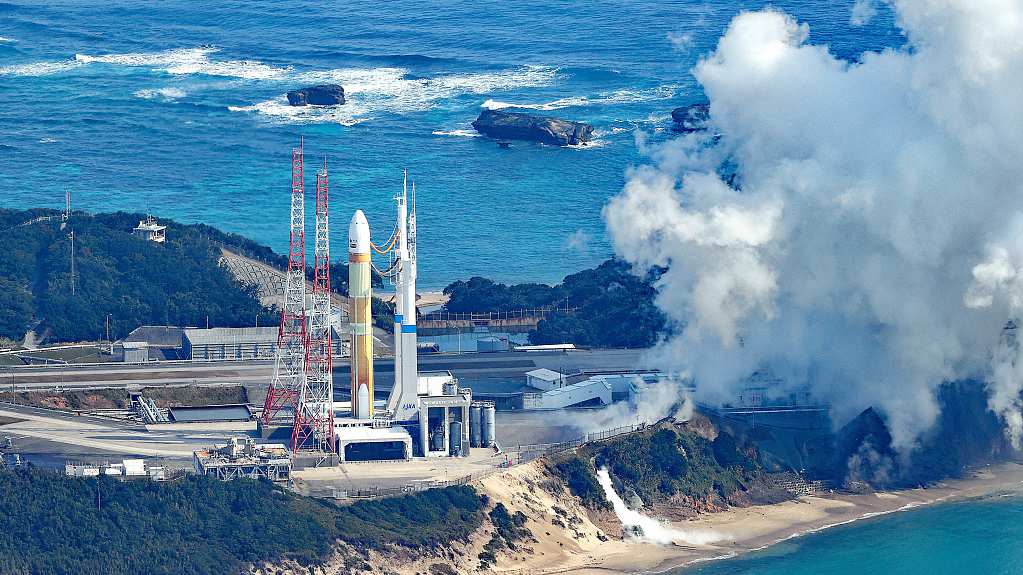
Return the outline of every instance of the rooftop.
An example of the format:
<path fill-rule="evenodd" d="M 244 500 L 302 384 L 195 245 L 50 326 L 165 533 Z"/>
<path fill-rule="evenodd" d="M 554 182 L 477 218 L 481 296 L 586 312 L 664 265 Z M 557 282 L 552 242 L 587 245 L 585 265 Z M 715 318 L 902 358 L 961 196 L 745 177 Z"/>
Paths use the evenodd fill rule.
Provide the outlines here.
<path fill-rule="evenodd" d="M 230 421 L 248 421 L 252 414 L 248 406 L 244 404 L 189 407 L 176 407 L 168 409 L 171 421 L 176 423 L 199 422 Z"/>
<path fill-rule="evenodd" d="M 183 330 L 183 336 L 192 346 L 210 344 L 237 343 L 249 343 L 253 342 L 268 343 L 276 343 L 278 338 L 278 327 L 273 325 L 268 327 L 212 328 L 205 329 L 199 328 L 187 328 Z"/>
<path fill-rule="evenodd" d="M 564 380 L 567 375 L 545 368 L 540 368 L 527 372 L 525 376 L 551 382 Z"/>

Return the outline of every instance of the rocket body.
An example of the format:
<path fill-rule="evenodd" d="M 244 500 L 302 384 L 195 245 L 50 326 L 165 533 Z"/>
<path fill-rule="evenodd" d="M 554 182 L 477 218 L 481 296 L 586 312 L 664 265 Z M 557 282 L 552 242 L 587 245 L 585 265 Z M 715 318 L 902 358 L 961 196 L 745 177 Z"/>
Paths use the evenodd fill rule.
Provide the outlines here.
<path fill-rule="evenodd" d="M 371 279 L 371 250 L 369 225 L 362 210 L 357 210 L 352 218 L 349 229 L 349 284 L 351 332 L 351 382 L 352 416 L 361 419 L 370 419 L 373 415 L 373 350 L 371 300 L 372 296 Z"/>

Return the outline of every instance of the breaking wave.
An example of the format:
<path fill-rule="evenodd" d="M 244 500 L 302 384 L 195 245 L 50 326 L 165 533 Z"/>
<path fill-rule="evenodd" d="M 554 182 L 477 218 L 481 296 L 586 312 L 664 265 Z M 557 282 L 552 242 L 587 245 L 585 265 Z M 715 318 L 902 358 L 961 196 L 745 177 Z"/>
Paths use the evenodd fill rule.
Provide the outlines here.
<path fill-rule="evenodd" d="M 231 111 L 258 112 L 275 121 L 299 123 L 339 123 L 343 125 L 353 125 L 378 114 L 387 113 L 396 114 L 430 110 L 440 101 L 469 93 L 480 94 L 492 91 L 548 85 L 555 77 L 556 68 L 529 66 L 500 72 L 473 74 L 453 74 L 430 77 L 409 77 L 407 69 L 394 67 L 368 68 L 344 68 L 332 70 L 297 73 L 290 76 L 296 84 L 337 83 L 345 88 L 346 105 L 334 107 L 289 107 L 284 95 L 248 106 L 230 107 Z"/>
<path fill-rule="evenodd" d="M 169 88 L 151 89 L 144 89 L 136 91 L 133 96 L 144 99 L 160 99 L 166 101 L 171 101 L 176 100 L 185 96 L 186 92 L 178 88 L 168 87 Z"/>
<path fill-rule="evenodd" d="M 290 106 L 285 97 L 281 97 L 247 106 L 229 106 L 228 110 L 234 112 L 242 112 L 259 113 L 273 123 L 280 124 L 299 124 L 332 123 L 350 127 L 363 121 L 359 116 L 365 112 L 363 108 L 353 105 L 347 104 L 340 106 Z"/>
<path fill-rule="evenodd" d="M 210 55 L 219 52 L 219 48 L 211 47 L 169 49 L 164 51 L 102 55 L 96 56 L 81 54 L 75 54 L 75 60 L 83 64 L 94 63 L 102 63 L 127 66 L 147 67 L 177 75 L 198 74 L 256 80 L 278 79 L 283 78 L 290 72 L 292 68 L 280 68 L 271 66 L 255 60 L 228 60 L 218 61 L 210 59 Z"/>
<path fill-rule="evenodd" d="M 439 130 L 431 132 L 434 135 L 448 136 L 467 137 L 478 137 L 481 135 L 474 130 L 462 129 L 454 130 L 447 131 Z"/>
<path fill-rule="evenodd" d="M 571 96 L 544 103 L 512 103 L 488 99 L 482 104 L 483 108 L 494 110 L 510 108 L 530 109 L 544 111 L 558 110 L 562 108 L 626 104 L 673 98 L 677 90 L 677 85 L 666 85 L 647 90 L 619 90 L 594 97 L 580 96 Z"/>
<path fill-rule="evenodd" d="M 65 72 L 78 67 L 82 64 L 73 60 L 66 60 L 55 62 L 39 62 L 15 65 L 5 66 L 0 67 L 0 75 L 21 76 L 45 76 Z"/>
<path fill-rule="evenodd" d="M 17 41 L 15 39 L 1 36 L 0 36 L 0 43 L 13 43 Z"/>

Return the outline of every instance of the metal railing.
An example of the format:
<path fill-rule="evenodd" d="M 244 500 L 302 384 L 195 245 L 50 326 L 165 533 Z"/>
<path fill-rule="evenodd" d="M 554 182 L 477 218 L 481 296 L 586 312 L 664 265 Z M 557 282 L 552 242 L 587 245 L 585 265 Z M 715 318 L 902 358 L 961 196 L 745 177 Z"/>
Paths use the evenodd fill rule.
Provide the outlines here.
<path fill-rule="evenodd" d="M 567 308 L 538 308 L 488 312 L 449 312 L 445 311 L 426 314 L 420 317 L 418 321 L 485 321 L 511 319 L 542 319 L 551 314 L 558 313 L 570 313 L 575 311 L 579 308 Z"/>

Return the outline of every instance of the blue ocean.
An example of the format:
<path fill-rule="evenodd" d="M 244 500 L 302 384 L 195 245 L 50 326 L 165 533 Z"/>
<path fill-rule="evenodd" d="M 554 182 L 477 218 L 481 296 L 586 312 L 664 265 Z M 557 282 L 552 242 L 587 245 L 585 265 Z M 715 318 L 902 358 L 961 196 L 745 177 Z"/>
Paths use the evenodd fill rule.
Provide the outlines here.
<path fill-rule="evenodd" d="M 1023 498 L 1005 495 L 939 505 L 884 516 L 834 528 L 781 543 L 745 557 L 709 563 L 699 568 L 680 571 L 676 575 L 893 575 L 1015 575 L 1023 572 Z"/>
<path fill-rule="evenodd" d="M 390 230 L 391 202 L 406 167 L 417 182 L 421 288 L 439 288 L 456 279 L 483 275 L 506 281 L 554 281 L 612 255 L 600 212 L 607 200 L 621 190 L 628 167 L 644 163 L 647 146 L 673 138 L 669 110 L 702 99 L 689 70 L 713 48 L 732 17 L 743 10 L 763 8 L 767 1 L 558 1 L 333 2 L 248 0 L 211 2 L 126 0 L 116 1 L 0 1 L 0 207 L 62 206 L 67 188 L 78 210 L 148 212 L 186 222 L 203 222 L 256 239 L 280 251 L 286 251 L 290 151 L 304 136 L 308 165 L 330 162 L 335 246 L 341 246 L 352 210 L 363 208 L 381 238 Z M 1023 573 L 1023 500 L 1009 498 L 951 504 L 897 514 L 796 539 L 744 558 L 711 563 L 692 572 L 702 575 Z M 867 25 L 851 25 L 852 0 L 776 0 L 770 3 L 811 26 L 810 42 L 825 44 L 838 56 L 855 61 L 862 53 L 900 45 L 904 40 L 884 5 Z M 473 133 L 470 123 L 483 107 L 513 107 L 593 123 L 599 137 L 587 147 L 559 148 L 517 143 L 507 150 Z M 287 90 L 325 81 L 343 84 L 350 103 L 332 110 L 288 108 L 284 96 Z"/>
<path fill-rule="evenodd" d="M 387 236 L 393 216 L 391 200 L 406 168 L 417 182 L 421 288 L 439 288 L 456 279 L 484 275 L 506 281 L 555 281 L 612 255 L 600 211 L 622 187 L 626 169 L 644 162 L 644 146 L 672 137 L 670 109 L 702 99 L 689 69 L 712 50 L 732 17 L 742 10 L 763 8 L 765 1 L 553 1 L 335 2 L 246 0 L 205 3 L 165 0 L 0 2 L 0 207 L 63 206 L 65 187 L 78 210 L 147 212 L 185 222 L 204 222 L 286 251 L 290 150 L 304 136 L 308 166 L 330 161 L 335 245 L 344 240 L 351 211 L 363 208 L 378 236 Z M 770 3 L 809 24 L 813 43 L 824 43 L 845 59 L 904 41 L 885 7 L 867 26 L 850 25 L 852 0 L 783 0 Z M 522 109 L 592 123 L 597 142 L 579 149 L 523 144 L 500 150 L 493 140 L 474 136 L 470 123 L 484 106 Z M 290 89 L 325 81 L 344 85 L 349 103 L 333 110 L 288 108 L 284 95 Z"/>

